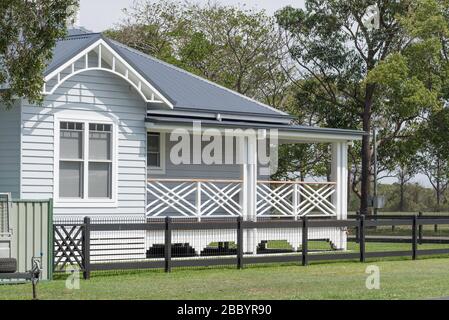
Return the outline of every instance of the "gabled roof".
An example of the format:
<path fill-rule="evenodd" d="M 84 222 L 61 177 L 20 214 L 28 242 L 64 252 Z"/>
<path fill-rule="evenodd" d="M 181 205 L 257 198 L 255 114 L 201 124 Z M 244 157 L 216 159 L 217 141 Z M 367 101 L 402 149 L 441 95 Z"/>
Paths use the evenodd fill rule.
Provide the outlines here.
<path fill-rule="evenodd" d="M 55 71 L 76 55 L 98 41 L 103 40 L 115 51 L 162 95 L 173 105 L 174 109 L 196 111 L 200 110 L 221 113 L 235 113 L 242 112 L 259 116 L 289 118 L 287 114 L 214 83 L 138 51 L 110 39 L 99 33 L 90 33 L 81 29 L 72 29 L 66 38 L 57 42 L 52 59 L 48 64 L 44 74 L 46 76 Z"/>

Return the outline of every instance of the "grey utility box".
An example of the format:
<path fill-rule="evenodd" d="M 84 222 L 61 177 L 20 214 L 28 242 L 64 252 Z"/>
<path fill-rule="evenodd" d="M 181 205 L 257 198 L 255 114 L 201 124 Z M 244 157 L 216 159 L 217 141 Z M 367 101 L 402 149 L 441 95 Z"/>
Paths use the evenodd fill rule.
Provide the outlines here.
<path fill-rule="evenodd" d="M 380 209 L 384 208 L 386 201 L 386 197 L 383 195 L 380 195 L 376 196 L 370 196 L 369 199 L 369 206 L 375 208 Z"/>
<path fill-rule="evenodd" d="M 10 226 L 10 215 L 11 203 L 10 194 L 0 193 L 0 258 L 11 258 L 11 244 L 12 236 Z"/>

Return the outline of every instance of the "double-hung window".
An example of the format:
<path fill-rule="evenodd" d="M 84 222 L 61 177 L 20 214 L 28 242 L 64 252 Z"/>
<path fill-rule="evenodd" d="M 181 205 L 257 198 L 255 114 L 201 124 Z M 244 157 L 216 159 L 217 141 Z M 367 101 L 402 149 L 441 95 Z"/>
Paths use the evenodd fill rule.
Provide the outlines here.
<path fill-rule="evenodd" d="M 89 159 L 88 168 L 89 172 L 88 176 L 89 182 L 88 194 L 89 198 L 111 198 L 112 180 L 112 149 L 111 151 L 112 143 L 112 126 L 109 124 L 97 124 L 91 123 L 89 126 Z"/>
<path fill-rule="evenodd" d="M 151 173 L 156 174 L 164 173 L 165 169 L 165 137 L 163 133 L 157 132 L 147 132 L 147 165 Z"/>
<path fill-rule="evenodd" d="M 63 200 L 67 199 L 78 200 L 82 199 L 105 200 L 113 199 L 113 125 L 111 124 L 90 122 L 62 121 L 59 126 L 59 199 Z"/>
<path fill-rule="evenodd" d="M 83 182 L 84 160 L 84 123 L 68 122 L 60 122 L 60 133 L 59 178 L 59 194 L 60 198 L 83 198 L 84 190 Z"/>

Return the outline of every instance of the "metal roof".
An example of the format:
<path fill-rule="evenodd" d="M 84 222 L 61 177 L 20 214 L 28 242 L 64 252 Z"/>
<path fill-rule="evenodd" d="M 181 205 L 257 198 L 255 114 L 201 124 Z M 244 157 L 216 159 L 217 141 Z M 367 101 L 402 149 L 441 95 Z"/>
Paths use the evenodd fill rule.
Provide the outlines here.
<path fill-rule="evenodd" d="M 367 134 L 363 131 L 346 129 L 326 128 L 300 125 L 291 125 L 272 123 L 258 123 L 243 121 L 229 121 L 209 120 L 199 119 L 196 121 L 201 121 L 201 126 L 206 127 L 217 127 L 240 128 L 267 129 L 276 129 L 280 131 L 288 132 L 317 133 L 331 135 L 341 135 L 353 137 L 361 137 Z M 192 125 L 195 119 L 183 117 L 155 116 L 146 117 L 146 122 L 150 123 L 163 124 L 186 125 Z"/>
<path fill-rule="evenodd" d="M 173 103 L 174 107 L 193 110 L 208 110 L 214 112 L 246 112 L 263 116 L 289 117 L 285 113 L 200 77 L 150 56 L 128 47 L 120 43 L 107 38 L 99 33 L 89 33 L 82 29 L 70 29 L 67 38 L 58 41 L 54 49 L 52 60 L 48 64 L 44 76 L 49 74 L 85 48 L 100 39 L 104 40 L 124 59 L 138 72 L 169 100 Z"/>
<path fill-rule="evenodd" d="M 292 116 L 200 77 L 150 56 L 112 40 L 99 33 L 91 33 L 84 29 L 70 29 L 67 37 L 58 41 L 54 49 L 52 60 L 48 64 L 43 75 L 48 75 L 76 55 L 100 39 L 105 41 L 130 65 L 174 105 L 174 110 L 181 111 L 192 111 L 192 117 L 162 116 L 149 116 L 145 121 L 155 123 L 188 124 L 195 120 L 194 111 L 205 111 L 213 113 L 230 114 L 241 114 L 246 116 L 245 121 L 223 120 L 201 120 L 202 125 L 220 127 L 243 127 L 274 129 L 290 132 L 312 133 L 330 135 L 339 135 L 358 138 L 366 134 L 364 131 L 291 125 L 286 122 Z M 259 122 L 251 122 L 248 118 L 257 117 Z M 260 118 L 266 118 L 265 122 L 260 122 Z"/>

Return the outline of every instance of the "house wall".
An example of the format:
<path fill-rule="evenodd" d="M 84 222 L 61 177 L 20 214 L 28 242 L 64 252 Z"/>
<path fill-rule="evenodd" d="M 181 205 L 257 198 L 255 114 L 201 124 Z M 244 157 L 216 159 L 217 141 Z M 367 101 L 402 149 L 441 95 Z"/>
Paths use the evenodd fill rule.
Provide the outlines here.
<path fill-rule="evenodd" d="M 4 105 L 0 104 L 0 193 L 11 193 L 13 198 L 20 198 L 20 129 L 20 100 L 14 104 L 13 109 L 7 110 Z"/>
<path fill-rule="evenodd" d="M 103 71 L 88 71 L 79 74 L 67 80 L 56 90 L 54 94 L 46 97 L 43 107 L 38 107 L 24 102 L 22 110 L 23 139 L 22 148 L 22 197 L 32 199 L 39 199 L 52 198 L 54 190 L 54 123 L 55 115 L 66 118 L 70 115 L 82 115 L 92 120 L 104 117 L 117 120 L 118 126 L 118 158 L 117 193 L 118 205 L 114 207 L 93 204 L 81 208 L 55 203 L 54 215 L 87 215 L 91 216 L 104 215 L 135 215 L 142 216 L 144 212 L 146 191 L 145 187 L 146 169 L 146 131 L 144 122 L 146 111 L 146 105 L 140 96 L 122 79 Z"/>
<path fill-rule="evenodd" d="M 224 144 L 224 140 L 223 138 L 222 157 L 222 164 L 193 164 L 193 160 L 191 155 L 190 164 L 173 164 L 170 160 L 170 151 L 173 146 L 179 142 L 175 141 L 170 141 L 170 133 L 164 133 L 165 135 L 166 146 L 165 151 L 165 173 L 161 174 L 161 173 L 154 174 L 149 169 L 148 174 L 148 178 L 175 179 L 210 179 L 229 180 L 242 179 L 241 172 L 242 165 L 236 162 L 236 149 L 237 143 L 234 138 L 233 149 L 233 156 L 234 154 L 233 164 L 225 164 L 225 158 L 226 150 Z M 259 179 L 268 179 L 268 175 L 259 173 Z M 202 141 L 201 153 L 204 147 L 210 143 Z M 191 153 L 193 153 L 193 143 L 191 137 Z M 259 168 L 268 167 L 259 165 Z"/>

